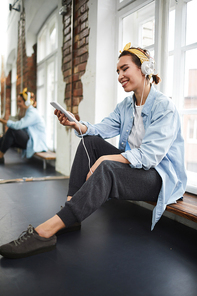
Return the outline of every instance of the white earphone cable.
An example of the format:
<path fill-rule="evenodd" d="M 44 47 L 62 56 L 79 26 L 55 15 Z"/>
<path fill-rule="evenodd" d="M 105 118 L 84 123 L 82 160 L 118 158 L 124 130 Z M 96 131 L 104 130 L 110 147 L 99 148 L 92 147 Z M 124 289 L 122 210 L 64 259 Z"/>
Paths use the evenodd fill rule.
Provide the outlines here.
<path fill-rule="evenodd" d="M 79 122 L 78 124 L 79 130 L 82 137 L 82 143 L 86 153 L 88 160 L 89 169 L 92 175 L 93 173 L 92 169 L 91 171 L 91 166 L 90 157 L 88 153 L 87 148 L 86 148 L 83 136 L 80 126 Z"/>

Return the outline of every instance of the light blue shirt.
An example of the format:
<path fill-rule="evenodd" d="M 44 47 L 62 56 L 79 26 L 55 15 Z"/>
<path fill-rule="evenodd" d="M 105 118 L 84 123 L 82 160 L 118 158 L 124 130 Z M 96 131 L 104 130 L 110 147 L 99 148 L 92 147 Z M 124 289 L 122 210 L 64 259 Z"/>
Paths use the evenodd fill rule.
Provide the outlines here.
<path fill-rule="evenodd" d="M 129 161 L 132 168 L 143 169 L 147 170 L 154 167 L 162 178 L 162 185 L 156 206 L 153 211 L 152 224 L 151 230 L 153 229 L 165 210 L 167 205 L 176 202 L 176 200 L 182 197 L 185 191 L 187 179 L 184 163 L 184 141 L 181 132 L 181 126 L 179 114 L 172 100 L 171 100 L 152 86 L 141 113 L 145 130 L 145 134 L 140 147 L 125 151 L 127 140 L 132 128 L 135 114 L 135 96 L 127 96 L 122 102 L 117 105 L 114 111 L 107 117 L 103 119 L 101 123 L 92 125 L 90 123 L 81 121 L 81 123 L 85 124 L 88 128 L 85 135 L 99 135 L 105 139 L 114 137 L 120 134 L 119 144 L 119 148 L 125 158 Z"/>
<path fill-rule="evenodd" d="M 26 150 L 24 150 L 24 156 L 25 154 L 27 158 L 29 158 L 36 152 L 47 151 L 48 149 L 46 143 L 46 139 L 45 126 L 44 121 L 39 114 L 36 108 L 35 108 L 31 106 L 26 110 L 26 113 L 24 117 L 20 120 L 15 122 L 11 120 L 7 120 L 7 126 L 10 128 L 17 130 L 22 129 L 26 129 L 27 133 L 28 133 L 29 137 L 27 144 Z"/>

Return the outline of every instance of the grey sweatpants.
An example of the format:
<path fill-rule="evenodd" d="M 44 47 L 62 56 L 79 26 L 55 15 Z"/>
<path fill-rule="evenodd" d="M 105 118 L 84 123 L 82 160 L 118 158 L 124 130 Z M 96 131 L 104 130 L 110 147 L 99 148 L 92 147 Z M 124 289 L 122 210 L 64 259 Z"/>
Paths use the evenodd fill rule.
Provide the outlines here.
<path fill-rule="evenodd" d="M 90 215 L 110 198 L 115 198 L 121 200 L 150 201 L 157 201 L 158 195 L 160 191 L 162 181 L 160 176 L 154 168 L 148 170 L 131 168 L 128 164 L 124 164 L 119 162 L 106 160 L 101 163 L 90 178 L 86 182 L 86 177 L 89 170 L 87 157 L 82 143 L 80 143 L 76 153 L 71 172 L 70 178 L 68 195 L 72 196 L 71 200 L 65 203 L 64 209 L 57 213 L 67 227 L 70 226 L 76 222 L 81 222 Z M 86 136 L 84 138 L 86 147 L 90 156 L 91 166 L 100 156 L 105 155 L 120 154 L 121 151 L 98 136 Z"/>

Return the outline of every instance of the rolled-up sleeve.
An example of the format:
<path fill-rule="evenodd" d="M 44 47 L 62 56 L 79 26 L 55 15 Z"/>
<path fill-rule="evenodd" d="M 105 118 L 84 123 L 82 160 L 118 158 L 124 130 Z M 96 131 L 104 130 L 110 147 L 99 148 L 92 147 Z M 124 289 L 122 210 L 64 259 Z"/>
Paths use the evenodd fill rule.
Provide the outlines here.
<path fill-rule="evenodd" d="M 96 124 L 93 125 L 88 122 L 82 121 L 79 122 L 83 124 L 86 126 L 87 126 L 87 130 L 85 134 L 83 134 L 83 136 L 90 135 L 98 135 L 105 139 L 111 138 L 116 136 L 119 135 L 120 131 L 121 120 L 120 117 L 120 113 L 118 109 L 118 107 L 116 107 L 116 108 L 109 116 L 104 118 L 100 123 Z M 77 133 L 76 131 L 76 135 L 80 137 L 81 137 L 80 133 Z"/>

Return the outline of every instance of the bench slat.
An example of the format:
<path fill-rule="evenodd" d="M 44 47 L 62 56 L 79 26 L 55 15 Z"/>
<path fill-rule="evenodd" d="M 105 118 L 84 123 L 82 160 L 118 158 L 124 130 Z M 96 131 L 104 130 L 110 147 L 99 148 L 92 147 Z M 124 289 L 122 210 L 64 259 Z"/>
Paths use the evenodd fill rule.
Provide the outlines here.
<path fill-rule="evenodd" d="M 39 152 L 35 153 L 35 155 L 43 159 L 49 160 L 53 160 L 56 159 L 56 153 L 52 152 L 47 152 L 49 151 L 45 152 Z"/>
<path fill-rule="evenodd" d="M 56 160 L 56 153 L 51 151 L 46 151 L 48 152 L 38 152 L 34 154 L 34 156 L 42 159 L 43 161 L 43 168 L 45 171 L 46 167 L 47 160 Z"/>
<path fill-rule="evenodd" d="M 186 192 L 183 196 L 183 200 L 177 201 L 177 203 L 171 204 L 166 207 L 166 211 L 172 212 L 172 213 L 180 216 L 195 222 L 197 222 L 197 196 L 193 194 L 190 194 Z M 151 202 L 147 202 L 153 205 L 156 205 L 156 203 Z"/>

